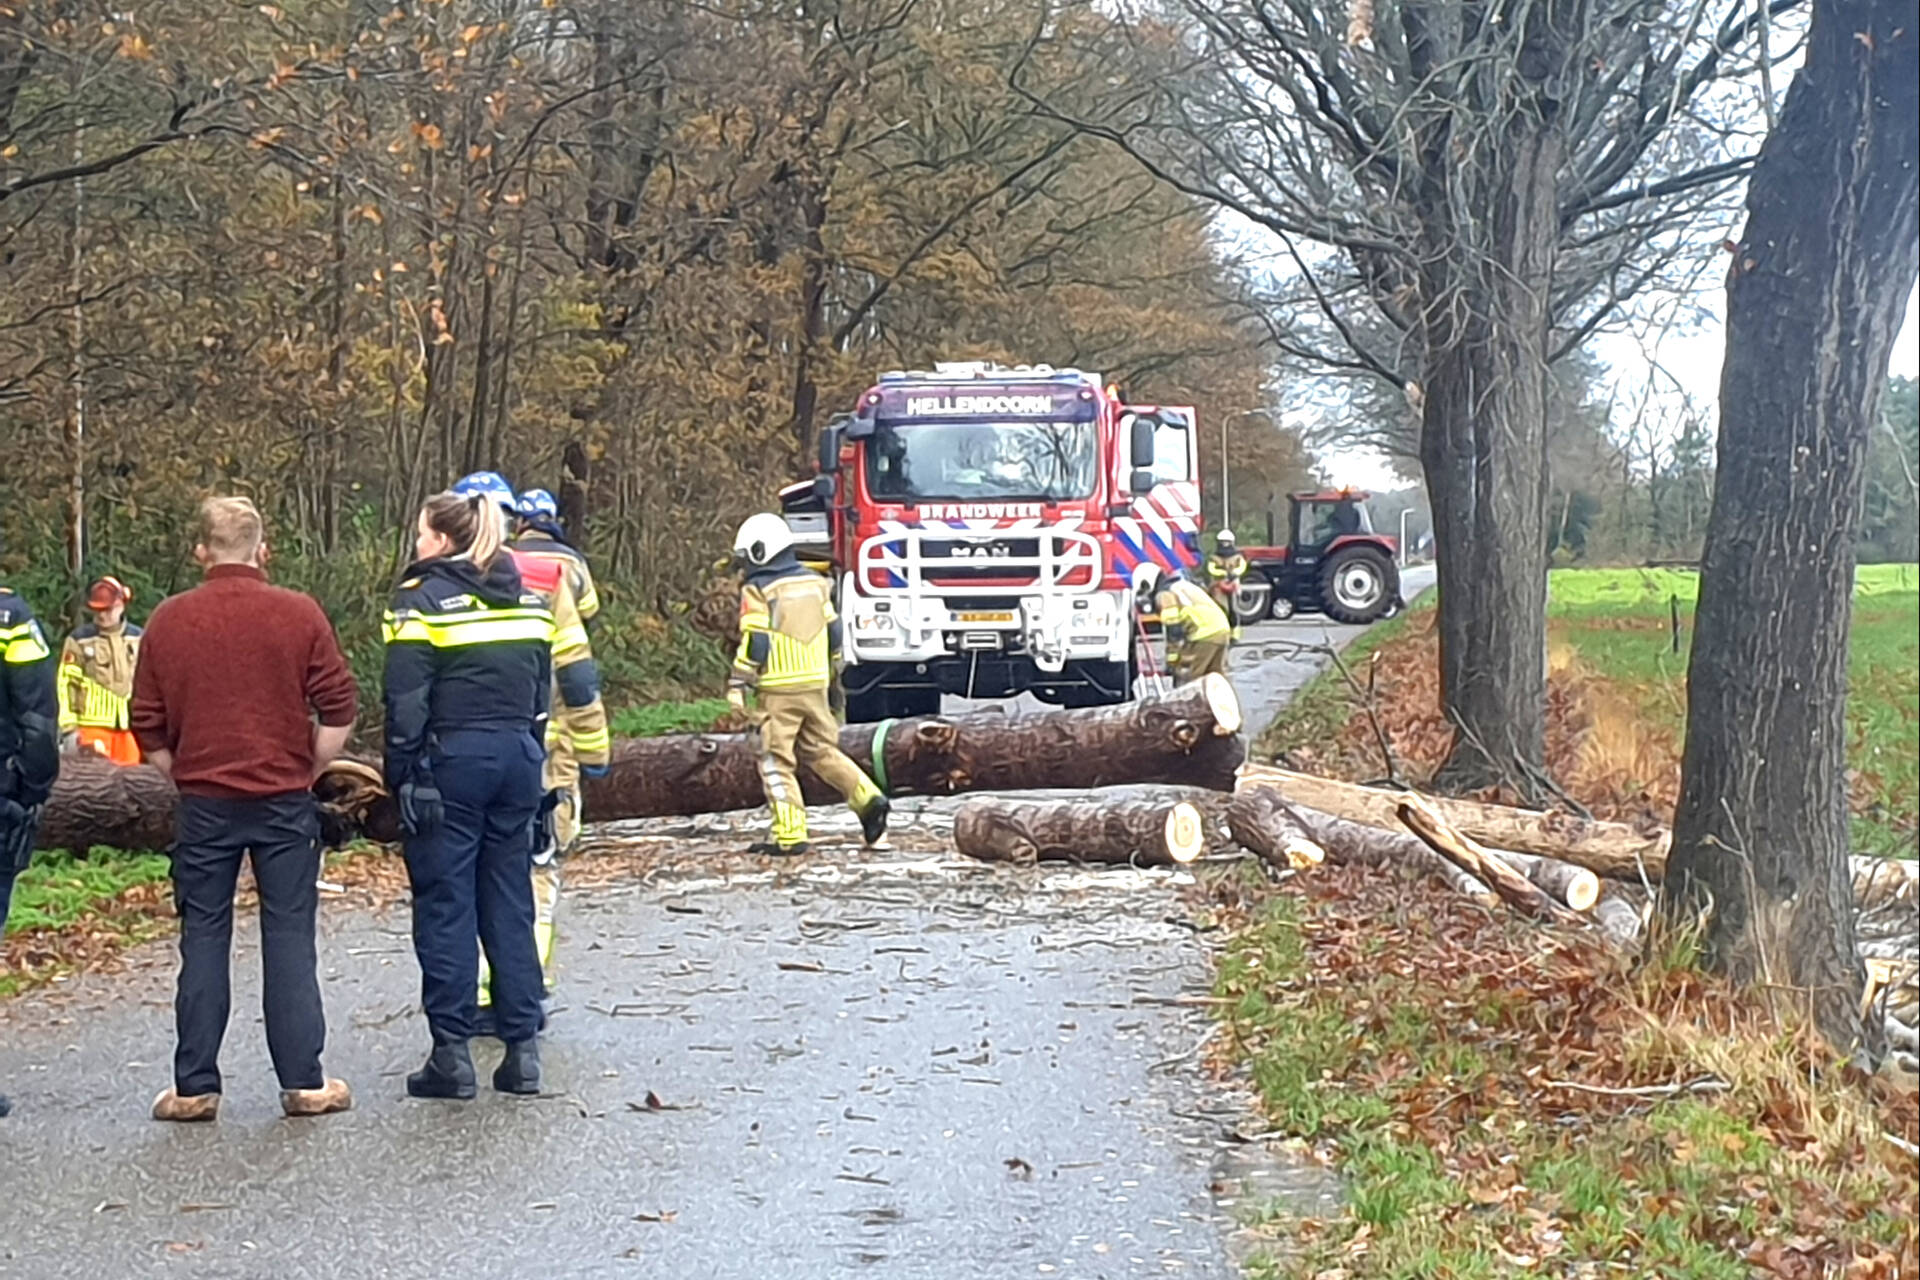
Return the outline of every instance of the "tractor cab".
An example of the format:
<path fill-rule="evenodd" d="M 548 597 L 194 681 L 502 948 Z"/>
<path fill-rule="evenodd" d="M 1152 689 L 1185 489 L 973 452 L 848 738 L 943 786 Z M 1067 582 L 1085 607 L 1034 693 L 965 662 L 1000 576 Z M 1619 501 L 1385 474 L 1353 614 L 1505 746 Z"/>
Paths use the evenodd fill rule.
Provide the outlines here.
<path fill-rule="evenodd" d="M 1251 574 L 1263 577 L 1269 588 L 1261 602 L 1268 616 L 1283 620 L 1297 611 L 1322 612 L 1340 623 L 1367 624 L 1394 611 L 1400 605 L 1396 539 L 1375 532 L 1366 504 L 1369 494 L 1351 489 L 1289 494 L 1289 543 L 1283 547 L 1246 548 Z"/>

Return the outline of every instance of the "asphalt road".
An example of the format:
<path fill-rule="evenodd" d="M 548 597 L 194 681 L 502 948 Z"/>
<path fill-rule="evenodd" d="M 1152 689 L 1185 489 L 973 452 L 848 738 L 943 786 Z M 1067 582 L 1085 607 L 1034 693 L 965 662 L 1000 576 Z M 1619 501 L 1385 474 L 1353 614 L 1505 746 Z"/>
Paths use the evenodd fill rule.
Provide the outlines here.
<path fill-rule="evenodd" d="M 223 1115 L 215 1126 L 158 1126 L 145 1111 L 170 1076 L 172 947 L 162 943 L 133 952 L 123 973 L 91 975 L 0 1006 L 0 1078 L 17 1102 L 0 1135 L 0 1277 L 574 1277 L 1019 1277 L 1235 1276 L 1244 1209 L 1282 1195 L 1311 1208 L 1334 1193 L 1319 1170 L 1235 1139 L 1259 1127 L 1235 1087 L 1207 1076 L 1209 939 L 1195 929 L 1184 871 L 981 868 L 943 852 L 952 802 L 906 801 L 893 853 L 860 855 L 844 817 L 817 816 L 827 847 L 805 866 L 775 870 L 719 851 L 738 847 L 755 814 L 600 828 L 577 870 L 562 927 L 563 1003 L 544 1045 L 549 1094 L 533 1101 L 495 1097 L 483 1085 L 498 1049 L 482 1052 L 483 1096 L 469 1105 L 406 1100 L 402 1080 L 426 1049 L 404 907 L 330 906 L 323 919 L 322 968 L 331 1029 L 328 1068 L 355 1086 L 355 1111 L 318 1121 L 281 1119 L 260 1028 L 257 934 L 240 930 Z M 1350 639 L 1351 630 L 1300 620 L 1251 628 L 1233 671 L 1256 727 L 1325 659 L 1307 646 Z"/>

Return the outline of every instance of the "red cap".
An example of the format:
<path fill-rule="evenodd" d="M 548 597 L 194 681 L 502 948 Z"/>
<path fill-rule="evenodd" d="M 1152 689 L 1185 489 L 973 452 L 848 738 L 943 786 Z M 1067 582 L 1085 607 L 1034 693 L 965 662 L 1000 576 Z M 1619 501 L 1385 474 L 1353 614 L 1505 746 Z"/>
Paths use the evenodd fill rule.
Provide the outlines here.
<path fill-rule="evenodd" d="M 118 605 L 125 605 L 131 601 L 132 593 L 128 587 L 116 578 L 109 576 L 96 581 L 90 586 L 86 606 L 91 609 L 106 609 Z"/>

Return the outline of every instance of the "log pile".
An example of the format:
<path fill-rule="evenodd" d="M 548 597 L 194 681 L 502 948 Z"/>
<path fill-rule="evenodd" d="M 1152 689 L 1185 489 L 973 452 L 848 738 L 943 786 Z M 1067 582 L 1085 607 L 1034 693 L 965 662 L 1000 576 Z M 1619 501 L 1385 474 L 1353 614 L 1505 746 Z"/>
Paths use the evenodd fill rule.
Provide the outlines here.
<path fill-rule="evenodd" d="M 1165 783 L 1229 792 L 1244 756 L 1239 702 L 1225 677 L 1212 676 L 1166 695 L 1111 707 L 1010 716 L 996 712 L 845 726 L 839 735 L 842 748 L 895 796 L 1053 788 L 1087 790 L 1132 783 Z M 747 733 L 672 735 L 617 743 L 608 776 L 584 783 L 585 819 L 594 823 L 758 808 L 763 802 L 755 742 Z M 129 849 L 163 849 L 170 843 L 176 794 L 168 778 L 150 766 L 117 767 L 92 757 L 68 756 L 42 817 L 38 846 L 84 850 L 96 844 Z M 343 760 L 317 783 L 329 843 L 339 844 L 358 836 L 391 843 L 401 836 L 395 805 L 366 763 Z M 801 778 L 809 803 L 836 800 L 837 796 L 804 770 Z"/>

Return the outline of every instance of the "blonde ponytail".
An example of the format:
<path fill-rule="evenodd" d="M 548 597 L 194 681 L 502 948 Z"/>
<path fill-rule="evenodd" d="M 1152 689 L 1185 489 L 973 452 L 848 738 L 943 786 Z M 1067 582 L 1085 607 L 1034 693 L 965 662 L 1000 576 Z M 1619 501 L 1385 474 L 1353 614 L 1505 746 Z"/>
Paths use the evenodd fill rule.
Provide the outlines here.
<path fill-rule="evenodd" d="M 490 497 L 480 494 L 465 496 L 444 491 L 427 500 L 422 509 L 422 516 L 428 527 L 448 538 L 452 546 L 452 558 L 468 559 L 483 569 L 490 567 L 504 545 L 506 537 L 506 518 L 504 510 Z"/>

